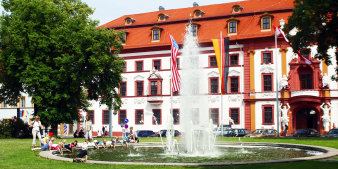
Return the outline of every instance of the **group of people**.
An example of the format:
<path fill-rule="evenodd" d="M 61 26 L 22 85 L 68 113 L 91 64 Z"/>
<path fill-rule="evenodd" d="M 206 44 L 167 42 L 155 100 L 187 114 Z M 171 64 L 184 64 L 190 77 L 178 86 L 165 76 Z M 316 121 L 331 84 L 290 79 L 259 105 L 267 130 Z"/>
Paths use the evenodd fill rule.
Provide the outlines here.
<path fill-rule="evenodd" d="M 47 136 L 41 140 L 40 128 L 44 128 L 41 124 L 39 116 L 35 116 L 35 119 L 29 125 L 32 129 L 33 140 L 32 144 L 33 146 L 32 151 L 38 150 L 47 151 L 53 150 L 57 150 L 59 154 L 63 154 L 64 151 L 73 152 L 73 148 L 77 147 L 81 147 L 82 150 L 77 155 L 73 162 L 79 162 L 79 161 L 83 162 L 87 161 L 87 153 L 88 147 L 92 147 L 98 149 L 101 147 L 105 149 L 110 148 L 114 148 L 115 150 L 117 144 L 121 144 L 123 148 L 124 147 L 128 148 L 128 143 L 132 143 L 139 142 L 135 132 L 131 126 L 128 133 L 126 125 L 121 125 L 122 133 L 122 138 L 116 137 L 108 141 L 104 139 L 100 142 L 97 140 L 91 141 L 93 140 L 92 133 L 92 123 L 89 119 L 88 115 L 84 124 L 84 132 L 82 128 L 81 130 L 85 137 L 85 143 L 79 143 L 75 139 L 75 141 L 66 145 L 66 140 L 63 140 L 56 144 L 55 143 L 56 139 L 53 137 L 53 133 L 51 133 Z M 37 136 L 42 147 L 38 148 L 36 145 L 36 136 Z M 104 127 L 103 129 L 104 135 L 106 135 Z"/>

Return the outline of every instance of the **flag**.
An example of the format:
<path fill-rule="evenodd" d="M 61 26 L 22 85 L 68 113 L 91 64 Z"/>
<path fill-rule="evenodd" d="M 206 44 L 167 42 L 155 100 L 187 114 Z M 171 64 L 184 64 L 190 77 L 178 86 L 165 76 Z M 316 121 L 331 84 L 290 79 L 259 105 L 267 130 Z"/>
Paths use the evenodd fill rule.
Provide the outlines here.
<path fill-rule="evenodd" d="M 279 27 L 275 26 L 274 25 L 275 29 L 275 36 L 278 37 L 280 35 L 282 35 L 286 42 L 289 43 L 289 40 L 287 39 L 285 34 Z"/>
<path fill-rule="evenodd" d="M 306 64 L 311 65 L 312 63 L 309 59 L 305 57 L 298 51 L 297 53 L 300 57 L 301 55 L 301 57 L 304 61 Z"/>
<path fill-rule="evenodd" d="M 178 71 L 177 64 L 177 56 L 179 48 L 179 47 L 177 43 L 174 39 L 171 34 L 169 34 L 171 45 L 171 76 L 172 92 L 179 91 L 180 89 L 180 83 L 181 79 Z"/>
<path fill-rule="evenodd" d="M 68 133 L 67 127 L 68 128 L 66 124 L 65 124 L 63 128 L 63 134 L 65 135 L 69 134 Z"/>
<path fill-rule="evenodd" d="M 20 110 L 20 117 L 24 117 L 25 115 L 25 111 L 24 110 Z"/>
<path fill-rule="evenodd" d="M 219 71 L 221 84 L 221 94 L 223 94 L 227 93 L 228 74 L 229 70 L 229 39 L 230 38 L 226 37 L 223 39 L 212 39 L 213 44 L 216 57 L 216 59 Z"/>
<path fill-rule="evenodd" d="M 287 39 L 285 34 L 279 27 L 275 26 L 274 25 L 275 31 L 275 36 L 278 37 L 280 35 L 282 35 L 286 42 L 291 46 L 291 44 L 288 39 Z M 306 57 L 302 56 L 300 52 L 298 50 L 297 54 L 303 59 L 305 63 L 309 65 L 313 63 L 308 59 Z"/>

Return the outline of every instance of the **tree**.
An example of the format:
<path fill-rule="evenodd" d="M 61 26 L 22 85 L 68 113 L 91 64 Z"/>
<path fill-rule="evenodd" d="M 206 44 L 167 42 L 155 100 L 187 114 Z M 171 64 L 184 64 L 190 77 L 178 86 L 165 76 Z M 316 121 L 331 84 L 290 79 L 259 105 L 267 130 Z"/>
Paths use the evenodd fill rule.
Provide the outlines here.
<path fill-rule="evenodd" d="M 32 98 L 34 105 L 34 114 L 41 116 L 41 121 L 45 124 L 52 124 L 53 129 L 60 123 L 71 123 L 75 120 L 79 119 L 78 110 L 81 109 L 87 110 L 89 104 L 89 100 L 99 100 L 101 104 L 105 104 L 110 108 L 120 109 L 121 103 L 120 96 L 115 89 L 119 86 L 121 79 L 123 59 L 116 57 L 122 48 L 118 38 L 122 34 L 111 30 L 97 28 L 99 22 L 89 19 L 89 15 L 93 14 L 93 10 L 84 3 L 79 0 L 2 0 L 2 4 L 6 12 L 0 18 L 0 45 L 2 52 L 0 52 L 0 85 L 0 101 L 6 100 L 8 103 L 15 104 L 22 93 L 28 93 Z"/>
<path fill-rule="evenodd" d="M 292 43 L 292 47 L 294 51 L 298 51 L 302 49 L 306 48 L 310 45 L 318 45 L 316 58 L 326 61 L 324 62 L 329 65 L 332 64 L 331 56 L 328 54 L 328 50 L 331 48 L 335 49 L 334 56 L 336 59 L 338 65 L 338 59 L 337 40 L 338 36 L 337 29 L 337 20 L 338 14 L 337 9 L 338 5 L 338 1 L 334 0 L 295 0 L 294 2 L 295 8 L 293 9 L 293 13 L 288 19 L 288 23 L 286 27 L 287 32 L 295 28 L 297 28 L 298 31 L 295 36 L 289 37 Z M 336 69 L 336 76 L 338 73 L 338 67 Z M 338 77 L 334 77 L 337 79 Z"/>

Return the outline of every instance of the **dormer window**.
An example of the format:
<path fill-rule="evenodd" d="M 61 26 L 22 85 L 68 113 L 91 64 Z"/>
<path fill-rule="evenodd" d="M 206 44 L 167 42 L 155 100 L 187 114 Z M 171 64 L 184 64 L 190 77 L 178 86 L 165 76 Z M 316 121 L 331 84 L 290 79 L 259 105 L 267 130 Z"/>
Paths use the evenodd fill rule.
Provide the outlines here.
<path fill-rule="evenodd" d="M 191 25 L 191 29 L 193 30 L 191 30 L 194 37 L 197 37 L 198 33 L 198 30 L 200 25 L 195 23 L 192 23 Z"/>
<path fill-rule="evenodd" d="M 135 19 L 128 17 L 126 18 L 125 19 L 125 25 L 130 25 L 136 21 Z"/>
<path fill-rule="evenodd" d="M 169 17 L 169 15 L 163 14 L 162 13 L 158 15 L 158 21 L 166 21 Z"/>
<path fill-rule="evenodd" d="M 126 37 L 127 39 L 127 33 L 129 32 L 124 32 L 120 35 L 119 40 L 121 44 L 126 44 L 126 39 L 127 41 Z"/>
<path fill-rule="evenodd" d="M 244 8 L 239 5 L 234 5 L 232 8 L 232 13 L 240 13 L 242 10 Z"/>
<path fill-rule="evenodd" d="M 201 10 L 197 9 L 194 11 L 194 17 L 202 17 L 202 16 L 205 12 Z"/>
<path fill-rule="evenodd" d="M 266 13 L 261 16 L 261 22 L 260 20 L 261 24 L 261 30 L 271 30 L 271 24 L 273 17 L 274 16 Z"/>
<path fill-rule="evenodd" d="M 232 18 L 228 20 L 227 19 L 228 25 L 228 34 L 237 34 L 238 28 L 238 26 L 239 20 Z"/>
<path fill-rule="evenodd" d="M 156 26 L 155 26 L 151 29 L 152 31 L 152 41 L 160 41 L 161 32 L 161 28 L 160 28 Z"/>

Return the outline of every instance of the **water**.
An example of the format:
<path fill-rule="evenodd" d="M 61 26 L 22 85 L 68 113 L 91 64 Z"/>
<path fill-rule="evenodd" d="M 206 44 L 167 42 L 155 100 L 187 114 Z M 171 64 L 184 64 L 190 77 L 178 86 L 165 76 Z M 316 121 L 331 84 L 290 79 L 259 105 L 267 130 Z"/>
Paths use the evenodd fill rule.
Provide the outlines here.
<path fill-rule="evenodd" d="M 212 131 L 214 127 L 213 123 L 207 119 L 209 119 L 205 104 L 207 102 L 206 98 L 198 93 L 201 84 L 201 80 L 205 78 L 201 72 L 203 69 L 199 63 L 200 49 L 196 37 L 193 36 L 191 24 L 189 24 L 186 29 L 186 33 L 185 35 L 181 58 L 182 71 L 181 72 L 181 104 L 183 127 L 183 139 L 182 146 L 178 146 L 174 139 L 173 121 L 172 117 L 168 116 L 167 126 L 167 130 L 173 132 L 168 132 L 167 137 L 167 154 L 182 154 L 199 156 L 202 154 L 206 156 L 212 155 L 218 150 L 214 148 L 215 140 L 215 136 Z M 200 118 L 196 118 L 196 113 L 202 112 Z"/>
<path fill-rule="evenodd" d="M 254 145 L 217 145 L 215 146 L 219 151 L 212 153 L 207 156 L 203 154 L 187 154 L 189 153 L 172 154 L 170 155 L 163 151 L 163 146 L 160 145 L 144 146 L 133 145 L 128 148 L 117 147 L 115 150 L 111 148 L 105 149 L 98 149 L 100 150 L 92 149 L 88 149 L 88 159 L 91 160 L 103 161 L 124 162 L 142 162 L 165 163 L 215 163 L 234 162 L 253 161 L 276 160 L 295 158 L 301 157 L 305 157 L 322 154 L 322 152 L 311 150 L 306 150 L 298 148 L 290 148 L 274 146 Z M 65 152 L 63 156 L 70 158 L 74 158 L 80 150 L 76 150 L 74 153 Z"/>

